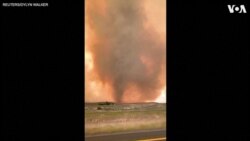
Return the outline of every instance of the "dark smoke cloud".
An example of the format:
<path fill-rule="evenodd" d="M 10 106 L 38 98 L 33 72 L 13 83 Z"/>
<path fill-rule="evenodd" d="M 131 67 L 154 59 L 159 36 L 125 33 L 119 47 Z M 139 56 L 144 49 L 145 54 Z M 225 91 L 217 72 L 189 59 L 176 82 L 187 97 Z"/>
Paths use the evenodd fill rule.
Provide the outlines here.
<path fill-rule="evenodd" d="M 106 11 L 101 14 L 100 11 L 93 6 L 87 9 L 87 21 L 96 35 L 96 41 L 90 47 L 90 51 L 93 56 L 95 73 L 104 84 L 110 85 L 113 89 L 113 96 L 116 102 L 123 102 L 124 97 L 126 97 L 125 92 L 129 90 L 130 87 L 136 88 L 136 94 L 139 101 L 143 101 L 155 99 L 159 96 L 161 88 L 166 84 L 163 77 L 164 69 L 166 65 L 165 59 L 166 55 L 166 50 L 165 43 L 159 40 L 159 35 L 152 29 L 145 29 L 144 24 L 147 20 L 143 10 L 142 0 L 105 0 L 106 6 Z M 90 0 L 88 4 L 92 4 Z M 131 91 L 130 93 L 135 93 Z"/>

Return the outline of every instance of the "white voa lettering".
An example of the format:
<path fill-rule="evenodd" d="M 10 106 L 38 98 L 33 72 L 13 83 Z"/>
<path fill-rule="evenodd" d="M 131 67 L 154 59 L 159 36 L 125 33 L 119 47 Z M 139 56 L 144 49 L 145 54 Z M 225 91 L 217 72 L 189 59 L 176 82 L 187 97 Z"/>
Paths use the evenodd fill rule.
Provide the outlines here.
<path fill-rule="evenodd" d="M 244 5 L 236 6 L 238 5 L 227 5 L 230 13 L 236 13 L 234 12 L 241 13 L 247 13 L 246 9 Z"/>
<path fill-rule="evenodd" d="M 230 13 L 234 13 L 234 9 L 235 5 L 228 5 L 228 8 Z"/>
<path fill-rule="evenodd" d="M 247 13 L 246 9 L 244 5 L 240 5 L 240 9 L 239 13 L 243 13 L 241 12 L 246 13 Z"/>

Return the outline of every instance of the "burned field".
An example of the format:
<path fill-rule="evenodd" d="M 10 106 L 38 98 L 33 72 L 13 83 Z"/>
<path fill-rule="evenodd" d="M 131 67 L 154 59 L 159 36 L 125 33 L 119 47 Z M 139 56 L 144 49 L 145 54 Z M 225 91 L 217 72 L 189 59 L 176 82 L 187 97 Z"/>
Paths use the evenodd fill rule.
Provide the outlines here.
<path fill-rule="evenodd" d="M 120 104 L 109 102 L 102 102 L 100 103 L 85 103 L 85 135 L 91 135 L 105 133 L 110 133 L 128 131 L 132 131 L 152 129 L 166 129 L 166 104 L 164 103 L 125 103 Z"/>

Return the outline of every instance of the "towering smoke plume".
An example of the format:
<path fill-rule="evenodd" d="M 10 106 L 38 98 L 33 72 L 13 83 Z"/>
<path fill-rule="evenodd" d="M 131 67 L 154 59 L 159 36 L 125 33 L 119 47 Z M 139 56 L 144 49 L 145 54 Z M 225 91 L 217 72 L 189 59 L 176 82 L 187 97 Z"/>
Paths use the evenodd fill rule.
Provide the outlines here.
<path fill-rule="evenodd" d="M 92 38 L 86 42 L 89 42 L 87 51 L 91 54 L 93 66 L 90 72 L 92 72 L 84 75 L 93 75 L 104 85 L 110 88 L 109 94 L 115 102 L 141 102 L 153 100 L 157 98 L 161 94 L 161 90 L 165 87 L 166 83 L 165 79 L 166 59 L 166 42 L 161 40 L 159 36 L 152 27 L 146 26 L 147 18 L 145 15 L 144 9 L 142 4 L 143 0 L 87 0 L 86 5 L 86 21 L 92 33 L 85 33 Z"/>

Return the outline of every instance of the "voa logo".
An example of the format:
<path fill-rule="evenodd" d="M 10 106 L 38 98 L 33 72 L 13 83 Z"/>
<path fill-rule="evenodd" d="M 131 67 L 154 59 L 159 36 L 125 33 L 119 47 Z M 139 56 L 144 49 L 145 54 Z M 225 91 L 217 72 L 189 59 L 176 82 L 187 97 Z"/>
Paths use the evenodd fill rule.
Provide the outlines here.
<path fill-rule="evenodd" d="M 229 12 L 232 13 L 237 13 L 235 12 L 240 13 L 247 13 L 246 9 L 244 5 L 236 6 L 238 5 L 228 5 Z"/>

